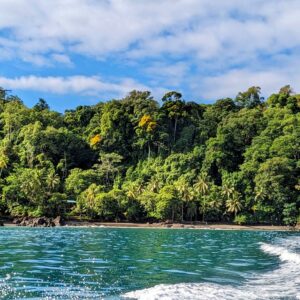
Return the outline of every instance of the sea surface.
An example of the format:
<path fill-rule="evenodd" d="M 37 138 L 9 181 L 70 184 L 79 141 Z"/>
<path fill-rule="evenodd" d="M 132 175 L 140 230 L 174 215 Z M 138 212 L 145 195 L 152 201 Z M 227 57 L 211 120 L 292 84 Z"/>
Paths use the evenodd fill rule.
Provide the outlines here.
<path fill-rule="evenodd" d="M 170 229 L 80 228 L 17 228 L 0 228 L 0 299 L 172 299 L 300 299 L 300 234 L 288 232 L 242 231 Z"/>

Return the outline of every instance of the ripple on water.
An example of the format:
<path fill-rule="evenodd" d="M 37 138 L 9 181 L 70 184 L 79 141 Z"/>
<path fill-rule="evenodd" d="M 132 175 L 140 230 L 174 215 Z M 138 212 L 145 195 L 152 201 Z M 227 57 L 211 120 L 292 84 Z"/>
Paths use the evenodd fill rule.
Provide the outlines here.
<path fill-rule="evenodd" d="M 139 299 L 161 299 L 156 297 L 164 295 L 162 299 L 198 299 L 203 291 L 212 295 L 223 295 L 222 299 L 239 299 L 239 295 L 250 295 L 248 299 L 263 287 L 273 296 L 276 291 L 281 296 L 296 296 L 299 291 L 293 284 L 300 286 L 299 280 L 294 278 L 299 270 L 295 266 L 297 259 L 292 255 L 300 245 L 300 239 L 296 242 L 291 242 L 287 233 L 208 231 L 131 229 L 85 228 L 53 228 L 49 229 L 29 228 L 0 229 L 0 299 L 100 299 L 104 297 L 118 297 L 121 293 L 125 298 L 126 292 L 135 291 L 128 295 L 135 296 Z M 267 251 L 260 243 L 281 247 L 278 251 Z M 276 282 L 283 286 L 283 292 L 279 293 L 274 288 Z M 260 278 L 272 282 L 272 286 L 267 286 Z M 287 243 L 280 242 L 280 237 Z M 288 260 L 294 257 L 293 263 Z M 230 292 L 235 298 L 230 298 Z M 150 294 L 152 298 L 145 297 Z"/>

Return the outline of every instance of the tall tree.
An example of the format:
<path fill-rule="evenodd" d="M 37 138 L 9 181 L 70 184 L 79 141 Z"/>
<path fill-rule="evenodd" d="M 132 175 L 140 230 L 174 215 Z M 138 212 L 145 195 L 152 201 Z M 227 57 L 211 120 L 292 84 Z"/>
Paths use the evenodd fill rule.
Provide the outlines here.
<path fill-rule="evenodd" d="M 235 102 L 236 102 L 238 106 L 246 108 L 252 108 L 262 103 L 263 97 L 260 97 L 261 92 L 261 88 L 257 86 L 253 86 L 249 88 L 248 89 L 248 90 L 244 92 L 239 92 L 237 96 L 236 97 Z"/>
<path fill-rule="evenodd" d="M 209 185 L 208 180 L 207 173 L 201 173 L 197 178 L 195 183 L 194 184 L 194 188 L 195 190 L 198 194 L 200 196 L 201 206 L 200 206 L 202 214 L 202 222 L 206 221 L 205 220 L 205 216 L 207 207 L 207 195 L 209 192 Z"/>

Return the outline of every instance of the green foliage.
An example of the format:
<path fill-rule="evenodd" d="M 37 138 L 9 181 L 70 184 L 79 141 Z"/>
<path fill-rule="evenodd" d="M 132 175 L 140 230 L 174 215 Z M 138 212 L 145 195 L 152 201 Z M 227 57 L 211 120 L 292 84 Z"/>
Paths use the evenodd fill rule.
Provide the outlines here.
<path fill-rule="evenodd" d="M 121 217 L 120 210 L 120 202 L 121 202 L 124 195 L 122 191 L 114 189 L 106 193 L 100 193 L 97 197 L 97 212 L 99 216 L 102 220 L 109 221 L 116 220 L 114 221 L 119 221 Z"/>
<path fill-rule="evenodd" d="M 161 219 L 169 219 L 173 221 L 178 218 L 179 204 L 180 200 L 176 197 L 176 190 L 174 186 L 172 185 L 165 185 L 160 191 L 158 195 L 158 201 L 157 201 L 155 214 L 156 218 Z"/>
<path fill-rule="evenodd" d="M 82 170 L 78 168 L 73 168 L 70 172 L 69 176 L 66 178 L 65 183 L 65 189 L 68 194 L 72 197 L 77 197 L 93 183 L 95 184 L 99 183 L 99 177 L 98 173 L 94 170 L 92 169 L 86 170 Z"/>
<path fill-rule="evenodd" d="M 260 87 L 253 86 L 248 89 L 248 90 L 244 92 L 240 92 L 237 96 L 235 100 L 238 106 L 246 108 L 252 108 L 256 106 L 260 105 L 263 98 L 260 97 L 261 89 Z"/>
<path fill-rule="evenodd" d="M 246 215 L 237 215 L 234 219 L 234 223 L 239 225 L 243 225 L 247 224 L 248 219 Z"/>
<path fill-rule="evenodd" d="M 237 94 L 235 101 L 229 98 L 221 99 L 212 104 L 202 104 L 184 101 L 181 94 L 175 91 L 168 92 L 163 97 L 161 107 L 148 91 L 133 91 L 122 100 L 113 100 L 92 106 L 80 106 L 63 114 L 52 111 L 43 98 L 31 109 L 27 108 L 17 96 L 7 96 L 4 89 L 0 89 L 0 213 L 15 216 L 55 216 L 64 214 L 108 221 L 156 221 L 161 220 L 184 221 L 232 221 L 238 224 L 265 223 L 295 225 L 299 216 L 300 198 L 300 95 L 295 94 L 289 85 L 281 88 L 279 93 L 271 95 L 265 103 L 260 96 L 260 88 L 255 86 Z M 76 204 L 70 206 L 66 200 L 76 200 Z"/>
<path fill-rule="evenodd" d="M 44 99 L 40 98 L 38 102 L 33 108 L 35 110 L 39 112 L 43 111 L 44 110 L 49 110 L 50 108 L 46 101 Z"/>
<path fill-rule="evenodd" d="M 283 213 L 284 219 L 283 217 L 283 222 L 287 225 L 294 226 L 297 224 L 297 220 L 299 212 L 299 208 L 298 210 L 297 207 L 296 203 L 286 203 L 284 206 Z"/>
<path fill-rule="evenodd" d="M 216 183 L 220 183 L 222 171 L 233 172 L 238 170 L 239 166 L 243 163 L 245 150 L 251 145 L 252 139 L 260 133 L 264 125 L 262 110 L 256 108 L 254 109 L 243 109 L 234 114 L 230 115 L 221 122 L 218 128 L 216 137 L 209 139 L 206 144 L 207 146 L 203 168 L 209 175 L 216 179 Z"/>

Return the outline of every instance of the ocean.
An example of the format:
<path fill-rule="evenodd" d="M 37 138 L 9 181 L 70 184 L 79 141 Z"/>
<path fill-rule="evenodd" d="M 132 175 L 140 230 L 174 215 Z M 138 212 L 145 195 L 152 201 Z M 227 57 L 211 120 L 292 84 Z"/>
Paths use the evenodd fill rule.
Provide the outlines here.
<path fill-rule="evenodd" d="M 0 299 L 154 299 L 249 299 L 300 299 L 300 234 L 296 232 L 262 231 L 232 231 L 220 230 L 116 228 L 15 228 L 0 228 Z"/>

